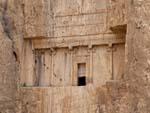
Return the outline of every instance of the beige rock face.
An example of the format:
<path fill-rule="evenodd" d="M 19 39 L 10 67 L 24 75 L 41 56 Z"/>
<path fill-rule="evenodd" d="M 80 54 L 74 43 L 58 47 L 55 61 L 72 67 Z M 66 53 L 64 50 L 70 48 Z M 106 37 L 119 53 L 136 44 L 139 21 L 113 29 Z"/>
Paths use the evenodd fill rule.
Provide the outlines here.
<path fill-rule="evenodd" d="M 107 6 L 108 8 L 108 23 L 109 27 L 120 26 L 125 25 L 123 24 L 127 24 L 127 14 L 128 16 L 127 11 L 128 4 L 127 6 L 127 0 L 107 0 L 108 4 Z"/>
<path fill-rule="evenodd" d="M 126 67 L 127 65 L 127 79 L 129 83 L 131 88 L 132 88 L 130 92 L 135 96 L 132 100 L 137 100 L 137 101 L 134 107 L 137 107 L 136 111 L 139 112 L 147 113 L 150 112 L 149 106 L 150 100 L 149 102 L 150 96 L 149 97 L 150 86 L 149 67 L 149 26 L 149 21 L 148 19 L 150 14 L 148 10 L 150 9 L 149 1 L 147 0 L 148 1 L 139 0 L 141 1 L 137 1 L 131 2 L 130 7 L 130 11 L 129 15 L 131 15 L 129 19 L 127 41 L 127 62 Z"/>
<path fill-rule="evenodd" d="M 15 99 L 16 95 L 15 96 L 16 89 L 16 85 L 15 87 L 16 82 L 15 77 L 16 77 L 15 62 L 15 58 L 13 54 L 12 42 L 11 41 L 4 33 L 4 30 L 1 23 L 0 25 L 0 76 L 1 74 L 0 79 L 0 111 L 2 112 L 15 113 L 14 109 L 16 106 L 16 101 Z"/>
<path fill-rule="evenodd" d="M 79 112 L 88 113 L 150 113 L 150 99 L 149 92 L 150 88 L 149 65 L 149 10 L 150 8 L 148 0 L 1 0 L 0 3 L 0 113 L 75 113 Z"/>
<path fill-rule="evenodd" d="M 53 35 L 53 28 L 54 24 L 53 19 L 53 0 L 40 0 L 36 1 L 28 0 L 22 0 L 24 1 L 22 5 L 23 5 L 24 22 L 24 36 L 25 38 L 34 37 L 52 37 Z"/>
<path fill-rule="evenodd" d="M 105 30 L 106 25 L 105 24 L 107 13 L 106 6 L 106 1 L 92 0 L 93 1 L 87 0 L 44 0 L 34 1 L 24 0 L 24 4 L 25 28 L 24 30 L 25 38 L 29 38 L 34 37 L 38 38 L 43 37 L 53 37 L 57 38 L 62 37 L 69 37 L 73 36 L 78 37 L 82 36 L 97 35 Z M 93 22 L 93 18 L 94 16 L 94 20 Z"/>
<path fill-rule="evenodd" d="M 19 16 L 20 18 L 21 13 L 18 14 L 19 7 L 18 7 L 20 3 L 19 0 L 15 5 L 16 1 L 10 0 L 1 0 L 0 3 L 0 112 L 3 113 L 16 113 L 18 112 L 19 104 L 17 89 L 18 80 L 19 76 L 18 73 L 19 51 L 21 49 L 19 41 L 21 37 L 22 34 L 18 34 L 21 33 L 21 25 L 20 27 L 21 20 L 18 20 L 16 24 L 16 14 L 18 19 Z M 17 6 L 18 10 L 16 8 Z"/>

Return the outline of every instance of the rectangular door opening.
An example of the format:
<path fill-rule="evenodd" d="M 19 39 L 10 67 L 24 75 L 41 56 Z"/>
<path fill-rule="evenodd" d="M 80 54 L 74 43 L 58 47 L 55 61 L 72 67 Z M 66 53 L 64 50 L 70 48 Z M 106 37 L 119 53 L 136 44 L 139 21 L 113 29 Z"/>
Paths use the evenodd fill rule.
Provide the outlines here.
<path fill-rule="evenodd" d="M 78 86 L 85 86 L 86 84 L 86 77 L 84 76 L 82 77 L 78 77 Z"/>
<path fill-rule="evenodd" d="M 86 84 L 86 63 L 79 63 L 78 66 L 78 86 L 85 86 Z"/>

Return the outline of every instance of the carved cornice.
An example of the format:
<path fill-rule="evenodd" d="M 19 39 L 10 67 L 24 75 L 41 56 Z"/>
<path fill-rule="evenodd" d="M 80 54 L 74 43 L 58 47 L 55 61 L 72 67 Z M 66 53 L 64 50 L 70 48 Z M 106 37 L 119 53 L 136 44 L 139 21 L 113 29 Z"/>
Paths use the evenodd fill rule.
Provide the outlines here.
<path fill-rule="evenodd" d="M 121 36 L 118 38 L 117 38 L 113 35 L 104 35 L 103 37 L 91 39 L 79 39 L 81 38 L 77 39 L 59 39 L 61 40 L 57 39 L 44 39 L 32 40 L 33 44 L 33 47 L 36 49 L 42 49 L 57 48 L 69 48 L 71 50 L 75 47 L 87 46 L 88 48 L 92 48 L 93 46 L 97 46 L 106 45 L 110 46 L 114 44 L 124 44 L 125 42 L 125 36 Z"/>

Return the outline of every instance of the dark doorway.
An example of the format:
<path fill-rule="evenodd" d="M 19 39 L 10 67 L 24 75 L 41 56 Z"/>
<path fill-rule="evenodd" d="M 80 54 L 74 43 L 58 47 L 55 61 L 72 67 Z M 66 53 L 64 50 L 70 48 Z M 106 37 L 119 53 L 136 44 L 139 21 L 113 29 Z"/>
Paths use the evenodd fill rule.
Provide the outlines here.
<path fill-rule="evenodd" d="M 85 86 L 86 84 L 86 77 L 84 76 L 80 77 L 78 77 L 78 86 Z"/>
<path fill-rule="evenodd" d="M 78 66 L 78 86 L 85 86 L 86 84 L 86 63 L 79 63 Z"/>

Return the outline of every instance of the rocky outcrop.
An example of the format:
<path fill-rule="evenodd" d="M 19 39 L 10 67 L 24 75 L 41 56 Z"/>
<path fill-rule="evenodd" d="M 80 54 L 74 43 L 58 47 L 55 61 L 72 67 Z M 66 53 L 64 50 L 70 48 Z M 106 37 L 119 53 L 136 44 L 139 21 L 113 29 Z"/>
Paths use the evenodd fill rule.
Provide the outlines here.
<path fill-rule="evenodd" d="M 17 1 L 13 0 L 1 0 L 0 3 L 0 112 L 3 113 L 17 113 L 18 105 L 18 92 L 17 94 L 18 89 L 17 86 L 19 78 L 18 74 L 19 72 L 19 51 L 21 50 L 20 41 L 22 33 L 21 32 L 21 25 L 19 25 L 21 20 L 20 16 L 18 16 L 19 7 L 17 6 L 21 3 L 19 2 L 17 3 L 18 0 Z"/>

